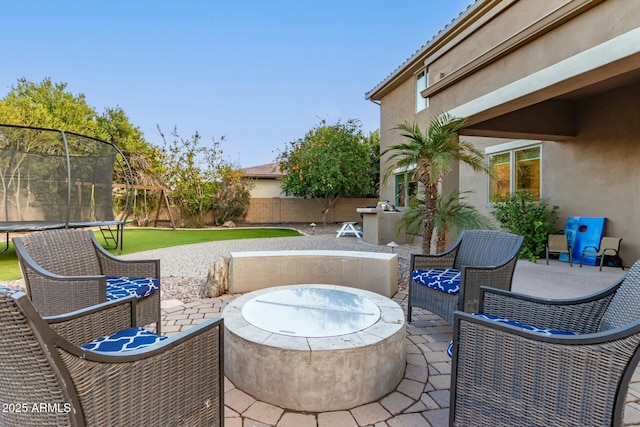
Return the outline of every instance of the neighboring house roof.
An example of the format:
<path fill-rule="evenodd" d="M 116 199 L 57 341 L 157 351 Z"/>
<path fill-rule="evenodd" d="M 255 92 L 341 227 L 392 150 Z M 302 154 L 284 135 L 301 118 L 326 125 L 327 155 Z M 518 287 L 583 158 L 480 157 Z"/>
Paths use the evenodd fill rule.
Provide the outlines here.
<path fill-rule="evenodd" d="M 258 178 L 277 178 L 286 174 L 280 171 L 280 166 L 279 162 L 265 164 L 242 169 L 243 177 Z"/>
<path fill-rule="evenodd" d="M 460 13 L 458 17 L 454 19 L 441 30 L 430 40 L 400 65 L 388 76 L 371 90 L 365 93 L 365 99 L 370 100 L 378 100 L 387 92 L 386 87 L 393 88 L 401 76 L 408 72 L 415 72 L 424 66 L 424 61 L 429 55 L 465 29 L 468 25 L 460 25 L 471 12 L 492 1 L 483 0 L 475 0 L 466 10 Z"/>

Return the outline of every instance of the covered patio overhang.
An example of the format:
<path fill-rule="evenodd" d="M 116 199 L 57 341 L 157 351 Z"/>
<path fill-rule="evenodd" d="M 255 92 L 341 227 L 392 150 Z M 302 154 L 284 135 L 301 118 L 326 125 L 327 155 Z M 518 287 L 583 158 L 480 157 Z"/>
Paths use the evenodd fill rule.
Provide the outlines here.
<path fill-rule="evenodd" d="M 580 105 L 604 93 L 640 83 L 640 29 L 635 29 L 610 40 L 504 86 L 448 111 L 455 117 L 468 117 L 468 124 L 460 133 L 467 136 L 494 137 L 520 139 L 537 139 L 553 141 L 567 141 L 576 138 L 580 130 L 578 126 Z"/>

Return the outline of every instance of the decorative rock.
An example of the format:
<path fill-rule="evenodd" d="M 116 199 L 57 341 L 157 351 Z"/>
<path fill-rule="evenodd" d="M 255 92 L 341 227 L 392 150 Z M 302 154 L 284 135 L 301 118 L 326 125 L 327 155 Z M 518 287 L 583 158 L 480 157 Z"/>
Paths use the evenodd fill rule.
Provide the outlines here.
<path fill-rule="evenodd" d="M 209 271 L 207 278 L 205 292 L 206 296 L 211 298 L 220 296 L 221 295 L 228 291 L 229 277 L 229 259 L 220 255 L 215 255 L 213 263 Z"/>
<path fill-rule="evenodd" d="M 235 223 L 233 221 L 229 220 L 229 221 L 224 222 L 222 226 L 228 228 L 235 228 L 237 227 Z"/>

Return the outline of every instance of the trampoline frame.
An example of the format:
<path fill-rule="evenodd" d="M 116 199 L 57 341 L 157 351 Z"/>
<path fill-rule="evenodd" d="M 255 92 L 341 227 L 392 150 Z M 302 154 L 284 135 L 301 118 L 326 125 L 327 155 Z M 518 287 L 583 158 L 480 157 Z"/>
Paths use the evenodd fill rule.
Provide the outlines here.
<path fill-rule="evenodd" d="M 54 229 L 64 229 L 98 227 L 102 234 L 108 248 L 110 246 L 109 241 L 113 241 L 114 249 L 118 249 L 118 253 L 122 253 L 124 233 L 124 228 L 133 208 L 135 195 L 133 180 L 133 173 L 129 163 L 123 152 L 114 144 L 103 140 L 72 132 L 61 130 L 16 125 L 0 124 L 0 128 L 10 128 L 59 133 L 63 144 L 66 157 L 67 173 L 67 210 L 66 217 L 58 220 L 46 220 L 0 221 L 0 233 L 5 233 L 6 239 L 4 250 L 0 248 L 0 253 L 6 252 L 9 248 L 9 234 L 19 232 L 30 232 Z M 115 157 L 114 168 L 120 167 L 125 183 L 120 183 L 119 188 L 124 188 L 125 194 L 125 201 L 123 209 L 118 219 L 99 221 L 75 221 L 70 219 L 71 215 L 72 188 L 74 184 L 72 180 L 71 155 L 66 135 L 72 135 L 108 145 L 114 150 Z M 113 209 L 113 194 L 110 200 L 111 211 Z M 113 185 L 113 171 L 111 179 Z"/>

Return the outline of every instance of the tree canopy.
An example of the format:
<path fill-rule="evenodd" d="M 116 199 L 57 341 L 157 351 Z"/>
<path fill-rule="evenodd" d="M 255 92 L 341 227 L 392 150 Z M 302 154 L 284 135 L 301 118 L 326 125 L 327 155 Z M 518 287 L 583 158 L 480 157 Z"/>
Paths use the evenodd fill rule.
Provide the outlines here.
<path fill-rule="evenodd" d="M 161 182 L 158 178 L 158 172 L 160 165 L 159 151 L 145 140 L 142 131 L 131 123 L 123 110 L 119 107 L 105 109 L 104 113 L 99 113 L 92 107 L 87 104 L 84 94 L 73 94 L 68 91 L 66 83 L 54 83 L 48 77 L 39 83 L 32 83 L 22 77 L 6 96 L 0 100 L 0 123 L 69 131 L 110 142 L 124 152 L 133 170 L 135 181 L 140 184 L 157 185 Z"/>
<path fill-rule="evenodd" d="M 39 83 L 33 83 L 22 78 L 0 102 L 0 123 L 68 131 L 110 142 L 119 148 L 127 158 L 134 175 L 134 183 L 144 186 L 167 186 L 172 190 L 171 195 L 177 208 L 187 217 L 186 221 L 192 225 L 204 226 L 204 214 L 211 209 L 214 214 L 214 221 L 218 224 L 242 214 L 246 211 L 250 196 L 250 184 L 243 179 L 239 168 L 222 158 L 220 143 L 214 140 L 212 148 L 206 148 L 197 132 L 189 139 L 182 139 L 174 128 L 171 141 L 167 141 L 158 126 L 165 147 L 156 147 L 147 142 L 140 128 L 132 124 L 121 107 L 106 108 L 101 114 L 87 104 L 84 94 L 73 94 L 68 91 L 66 83 L 54 83 L 48 78 Z M 144 198 L 144 212 L 145 216 L 149 205 L 157 205 L 159 194 L 147 196 L 145 189 Z"/>
<path fill-rule="evenodd" d="M 204 144 L 198 131 L 188 139 L 180 137 L 176 127 L 171 134 L 172 139 L 168 141 L 159 126 L 158 129 L 164 142 L 162 153 L 164 166 L 163 171 L 164 180 L 172 191 L 176 205 L 186 219 L 187 225 L 194 227 L 201 227 L 205 225 L 205 214 L 212 210 L 215 224 L 220 225 L 226 221 L 245 214 L 250 200 L 250 191 L 252 184 L 243 178 L 240 169 L 224 158 L 220 143 L 224 140 L 224 136 L 218 140 L 212 139 L 210 146 Z"/>
<path fill-rule="evenodd" d="M 362 134 L 360 122 L 352 119 L 345 122 L 339 122 L 329 125 L 324 121 L 307 133 L 304 138 L 291 142 L 278 157 L 281 171 L 286 173 L 280 178 L 285 194 L 300 197 L 311 197 L 318 201 L 322 208 L 323 220 L 326 224 L 326 215 L 339 197 L 365 196 L 374 191 L 374 182 L 371 175 L 370 148 L 367 144 L 369 140 Z"/>

